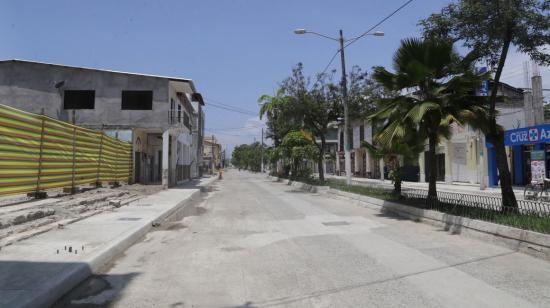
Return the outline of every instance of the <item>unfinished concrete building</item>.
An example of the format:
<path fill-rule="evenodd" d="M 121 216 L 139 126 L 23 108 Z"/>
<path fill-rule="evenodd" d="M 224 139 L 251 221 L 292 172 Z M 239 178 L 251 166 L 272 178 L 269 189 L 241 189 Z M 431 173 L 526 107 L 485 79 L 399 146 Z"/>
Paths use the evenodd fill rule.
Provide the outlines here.
<path fill-rule="evenodd" d="M 104 130 L 107 134 L 132 143 L 134 154 L 133 178 L 135 182 L 146 184 L 161 184 L 166 187 L 182 182 L 201 173 L 199 168 L 202 164 L 202 144 L 204 125 L 203 99 L 191 79 L 131 73 L 19 60 L 0 61 L 0 103 L 31 112 L 44 114 L 50 117 L 85 127 Z"/>

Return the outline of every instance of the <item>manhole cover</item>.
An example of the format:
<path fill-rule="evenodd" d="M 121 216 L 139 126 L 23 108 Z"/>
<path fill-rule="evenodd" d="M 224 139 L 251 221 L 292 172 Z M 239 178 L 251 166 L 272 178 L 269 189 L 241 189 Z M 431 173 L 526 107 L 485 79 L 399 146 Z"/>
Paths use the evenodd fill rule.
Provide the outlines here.
<path fill-rule="evenodd" d="M 141 219 L 142 218 L 126 217 L 121 217 L 123 218 L 119 218 L 118 220 L 123 221 L 137 221 Z"/>
<path fill-rule="evenodd" d="M 349 223 L 345 221 L 335 221 L 331 222 L 323 222 L 322 224 L 326 226 L 336 226 L 349 225 Z"/>

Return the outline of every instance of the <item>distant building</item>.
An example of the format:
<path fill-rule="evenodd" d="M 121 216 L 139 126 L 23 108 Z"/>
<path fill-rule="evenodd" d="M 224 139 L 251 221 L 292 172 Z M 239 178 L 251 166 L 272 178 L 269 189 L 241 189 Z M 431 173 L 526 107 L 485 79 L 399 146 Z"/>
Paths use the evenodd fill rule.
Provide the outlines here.
<path fill-rule="evenodd" d="M 550 138 L 542 138 L 545 130 L 550 130 L 550 125 L 545 124 L 543 107 L 542 80 L 540 76 L 533 76 L 531 89 L 524 89 L 516 88 L 504 83 L 499 84 L 498 95 L 504 97 L 504 101 L 497 103 L 498 116 L 496 121 L 505 129 L 505 143 L 509 167 L 515 185 L 523 185 L 530 182 L 531 178 L 530 156 L 532 151 L 544 151 L 545 173 L 548 178 L 550 169 Z M 441 142 L 438 146 L 436 164 L 438 180 L 449 183 L 456 182 L 480 183 L 492 186 L 498 185 L 498 175 L 495 150 L 482 133 L 471 128 L 454 125 L 452 138 Z M 420 181 L 426 181 L 428 165 L 424 159 L 425 155 L 421 155 L 419 160 L 420 174 Z M 512 138 L 517 135 L 526 136 L 526 138 Z M 532 137 L 528 138 L 531 131 Z"/>
<path fill-rule="evenodd" d="M 336 168 L 337 164 L 336 161 L 338 150 L 338 128 L 336 122 L 329 127 L 329 128 L 325 136 L 325 155 L 323 165 L 325 175 L 326 174 L 336 174 Z M 318 173 L 318 166 L 316 161 L 312 161 L 311 164 L 314 172 Z M 321 139 L 316 139 L 316 143 L 319 144 L 321 143 Z"/>
<path fill-rule="evenodd" d="M 203 169 L 205 172 L 212 173 L 216 170 L 222 167 L 222 148 L 218 141 L 214 135 L 210 136 L 204 137 L 203 144 Z"/>
<path fill-rule="evenodd" d="M 498 112 L 497 122 L 505 129 L 505 141 L 509 166 L 512 173 L 514 185 L 523 185 L 530 182 L 531 178 L 530 156 L 532 151 L 543 151 L 546 171 L 546 176 L 550 178 L 550 133 L 546 139 L 546 131 L 550 132 L 550 124 L 545 124 L 542 89 L 542 81 L 540 76 L 533 76 L 531 89 L 524 89 L 516 88 L 504 83 L 499 84 L 498 95 L 504 97 L 504 101 L 498 102 L 496 107 Z M 492 186 L 498 185 L 498 173 L 496 165 L 495 151 L 490 143 L 486 142 L 485 137 L 482 133 L 468 126 L 461 126 L 454 124 L 452 128 L 453 134 L 451 140 L 442 140 L 436 149 L 436 161 L 430 165 L 425 159 L 425 152 L 420 154 L 418 162 L 405 167 L 403 179 L 409 181 L 418 181 L 425 182 L 431 165 L 435 165 L 438 181 L 449 183 L 462 182 L 477 184 L 483 183 Z M 361 145 L 362 141 L 372 142 L 373 131 L 368 122 L 361 120 L 354 120 L 352 124 L 352 143 L 351 159 L 352 175 L 370 178 L 383 178 L 388 179 L 388 171 L 383 161 L 374 159 Z M 338 134 L 338 156 L 336 169 L 338 174 L 345 175 L 343 126 L 341 123 Z M 513 138 L 521 134 L 522 138 Z"/>
<path fill-rule="evenodd" d="M 204 132 L 204 116 L 202 95 L 198 93 L 192 80 L 181 78 L 140 74 L 18 60 L 0 61 L 0 103 L 31 112 L 44 114 L 53 118 L 74 123 L 80 126 L 104 130 L 110 135 L 133 143 L 134 161 L 133 178 L 136 183 L 161 184 L 167 187 L 201 174 L 199 168 L 202 164 L 202 140 Z"/>

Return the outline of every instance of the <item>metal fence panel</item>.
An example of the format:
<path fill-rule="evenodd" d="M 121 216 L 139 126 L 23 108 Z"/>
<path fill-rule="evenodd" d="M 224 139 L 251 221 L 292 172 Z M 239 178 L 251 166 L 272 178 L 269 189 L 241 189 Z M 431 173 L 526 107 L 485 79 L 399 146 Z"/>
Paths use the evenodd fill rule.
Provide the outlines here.
<path fill-rule="evenodd" d="M 107 136 L 102 132 L 84 128 L 44 116 L 23 111 L 4 105 L 0 105 L 0 195 L 4 195 L 36 192 L 51 188 L 68 187 L 99 182 L 129 181 L 132 174 L 132 144 Z"/>

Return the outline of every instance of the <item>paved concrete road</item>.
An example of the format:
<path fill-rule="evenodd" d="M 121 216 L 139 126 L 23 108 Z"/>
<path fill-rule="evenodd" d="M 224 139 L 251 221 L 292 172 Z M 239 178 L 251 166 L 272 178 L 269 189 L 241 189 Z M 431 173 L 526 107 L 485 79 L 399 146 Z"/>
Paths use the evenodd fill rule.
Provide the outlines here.
<path fill-rule="evenodd" d="M 345 200 L 295 191 L 283 184 L 269 182 L 264 176 L 231 170 L 198 207 L 195 215 L 162 227 L 131 248 L 104 274 L 90 279 L 66 297 L 61 305 L 111 305 L 117 307 L 534 307 L 550 307 L 550 263 L 497 246 L 457 235 L 451 235 L 435 227 L 381 214 L 352 204 Z"/>

